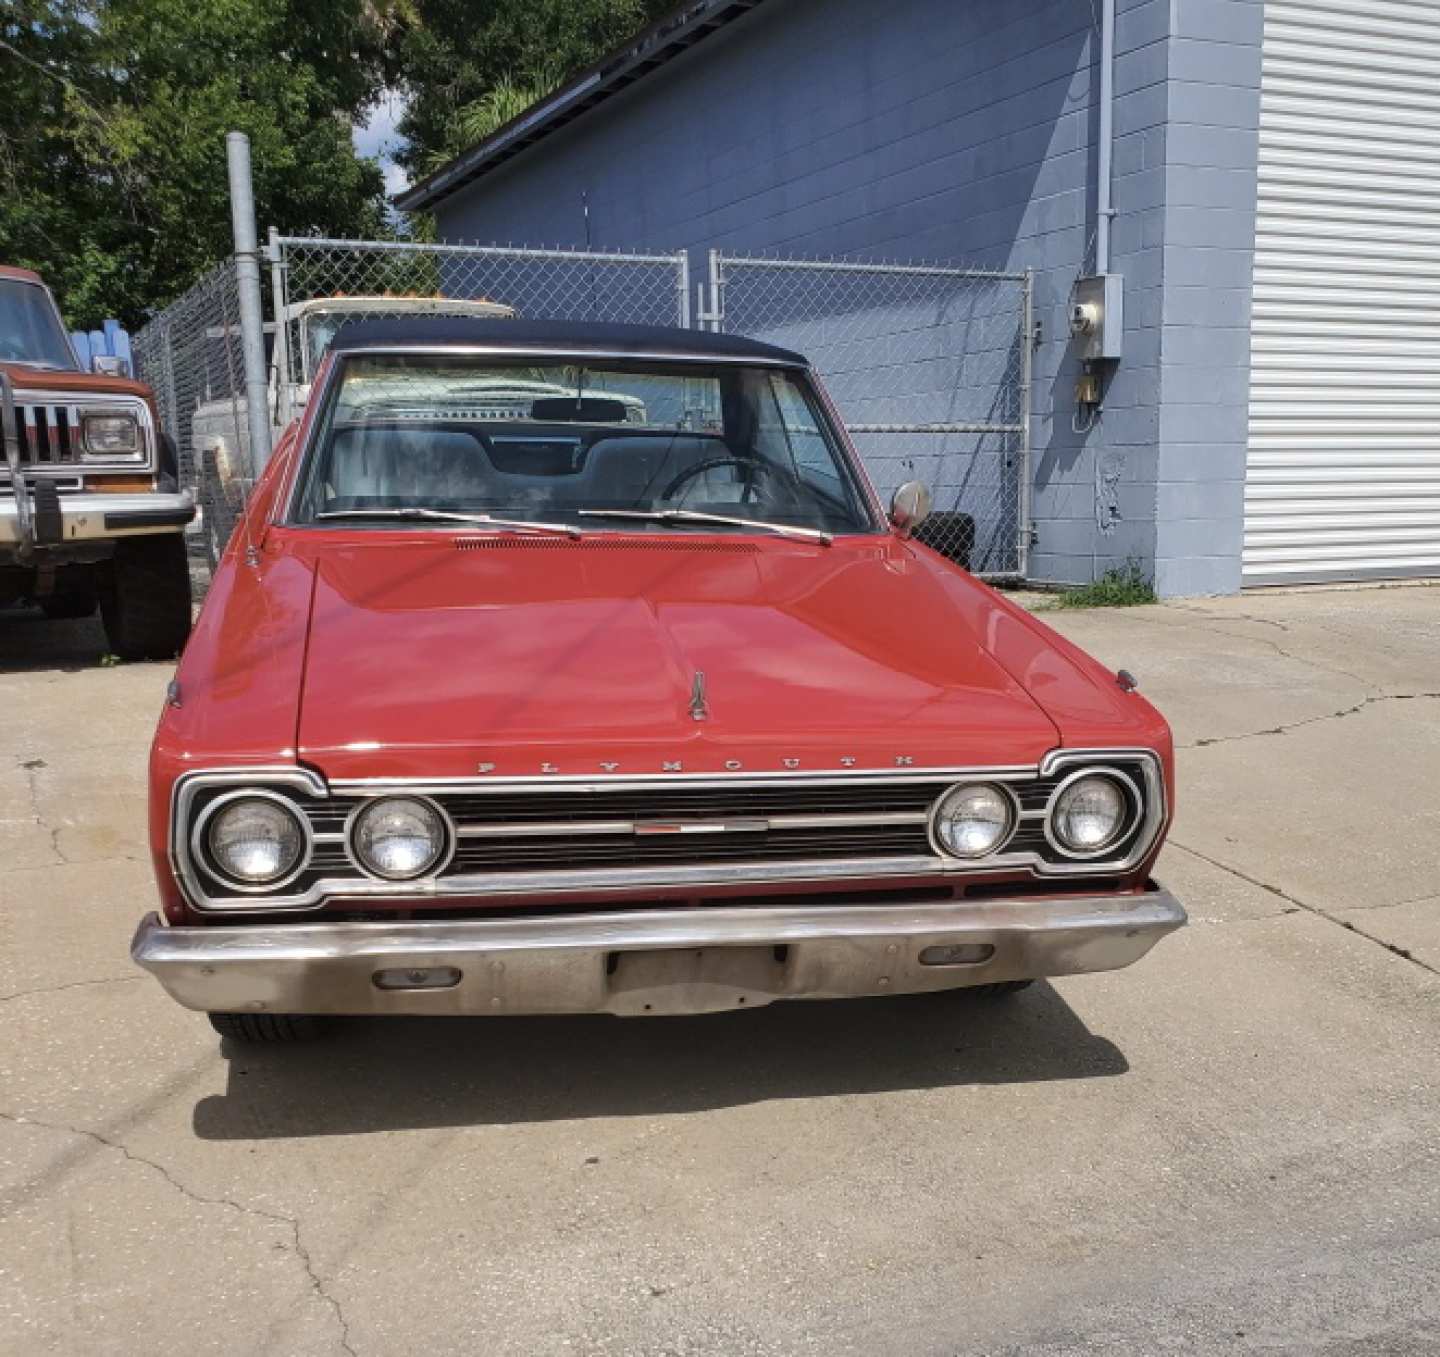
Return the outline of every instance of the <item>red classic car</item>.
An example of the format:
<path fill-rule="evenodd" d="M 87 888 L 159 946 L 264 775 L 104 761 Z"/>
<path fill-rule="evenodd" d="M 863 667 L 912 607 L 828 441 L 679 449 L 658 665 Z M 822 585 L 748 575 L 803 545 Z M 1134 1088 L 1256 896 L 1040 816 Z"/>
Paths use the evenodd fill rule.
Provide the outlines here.
<path fill-rule="evenodd" d="M 1150 880 L 1174 797 L 1170 730 L 1125 674 L 1116 675 L 911 536 L 929 497 L 914 483 L 898 491 L 887 520 L 814 374 L 800 355 L 744 339 L 660 328 L 421 318 L 355 325 L 326 359 L 301 422 L 286 432 L 234 532 L 172 686 L 153 747 L 150 810 L 161 907 L 139 925 L 132 954 L 179 1001 L 237 1040 L 292 1040 L 319 1014 L 699 1013 L 775 1002 L 968 988 L 1003 994 L 1039 977 L 1122 968 L 1186 919 L 1178 902 Z M 541 391 L 526 411 L 496 407 L 486 394 L 523 378 Z"/>

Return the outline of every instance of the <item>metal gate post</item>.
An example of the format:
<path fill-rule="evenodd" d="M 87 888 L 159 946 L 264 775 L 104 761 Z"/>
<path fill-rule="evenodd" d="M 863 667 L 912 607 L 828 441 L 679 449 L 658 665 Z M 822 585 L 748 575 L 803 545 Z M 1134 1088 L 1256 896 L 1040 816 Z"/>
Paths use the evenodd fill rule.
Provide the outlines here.
<path fill-rule="evenodd" d="M 1033 269 L 1027 269 L 1024 275 L 1022 309 L 1022 366 L 1019 469 L 1017 567 L 1021 580 L 1028 579 L 1033 528 L 1032 521 L 1033 474 L 1031 445 L 1034 353 L 1035 346 L 1034 333 Z"/>
<path fill-rule="evenodd" d="M 274 320 L 272 363 L 276 381 L 276 427 L 286 428 L 292 417 L 291 399 L 292 385 L 288 347 L 289 340 L 287 294 L 287 283 L 283 248 L 276 228 L 272 225 L 269 229 L 267 253 L 271 272 L 272 312 Z"/>
<path fill-rule="evenodd" d="M 233 132 L 226 135 L 228 170 L 232 217 L 249 440 L 248 475 L 256 477 L 268 462 L 271 452 L 270 421 L 263 330 L 263 306 L 261 294 L 249 138 L 245 133 Z"/>
<path fill-rule="evenodd" d="M 710 315 L 711 327 L 716 333 L 724 329 L 724 276 L 723 261 L 720 251 L 712 248 L 709 253 L 710 297 Z"/>
<path fill-rule="evenodd" d="M 676 252 L 678 307 L 679 324 L 681 328 L 691 328 L 689 250 L 683 249 Z"/>

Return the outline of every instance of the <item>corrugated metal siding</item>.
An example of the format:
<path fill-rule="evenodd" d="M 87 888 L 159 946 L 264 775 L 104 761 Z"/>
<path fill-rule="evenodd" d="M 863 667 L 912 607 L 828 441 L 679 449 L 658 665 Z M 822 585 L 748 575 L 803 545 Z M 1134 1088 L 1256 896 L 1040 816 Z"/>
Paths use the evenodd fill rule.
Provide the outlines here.
<path fill-rule="evenodd" d="M 1252 337 L 1250 430 L 1243 567 L 1246 584 L 1440 573 L 1440 0 L 1266 0 Z"/>

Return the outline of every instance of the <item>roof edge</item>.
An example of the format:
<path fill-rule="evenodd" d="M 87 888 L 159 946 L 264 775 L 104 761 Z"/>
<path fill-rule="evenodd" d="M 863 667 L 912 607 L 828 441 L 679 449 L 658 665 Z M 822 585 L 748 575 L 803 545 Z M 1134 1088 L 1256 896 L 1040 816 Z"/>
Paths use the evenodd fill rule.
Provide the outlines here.
<path fill-rule="evenodd" d="M 596 106 L 629 87 L 743 15 L 760 6 L 766 0 L 688 0 L 583 71 L 558 90 L 536 102 L 492 134 L 392 200 L 400 211 L 411 212 L 428 209 Z"/>

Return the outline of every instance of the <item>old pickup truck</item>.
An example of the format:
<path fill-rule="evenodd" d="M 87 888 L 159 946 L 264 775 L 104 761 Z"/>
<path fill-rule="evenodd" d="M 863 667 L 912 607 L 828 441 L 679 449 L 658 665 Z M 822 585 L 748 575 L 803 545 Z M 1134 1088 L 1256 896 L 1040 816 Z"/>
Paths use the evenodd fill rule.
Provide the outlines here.
<path fill-rule="evenodd" d="M 177 486 L 174 448 L 160 433 L 151 389 L 118 373 L 82 369 L 50 292 L 35 272 L 0 266 L 0 431 L 4 460 L 0 467 L 0 603 L 33 600 L 52 618 L 82 618 L 100 610 L 111 651 L 124 659 L 171 658 L 181 649 L 191 624 L 191 588 L 183 532 L 195 513 L 191 496 Z"/>
<path fill-rule="evenodd" d="M 149 808 L 159 907 L 140 922 L 131 953 L 176 998 L 234 1040 L 287 1041 L 308 1033 L 318 1015 L 604 1013 L 635 1016 L 745 1009 L 778 1001 L 957 990 L 1008 995 L 1041 977 L 1123 968 L 1184 922 L 1182 906 L 1150 877 L 1174 804 L 1171 732 L 1128 675 L 1109 670 L 911 535 L 928 507 L 923 486 L 908 484 L 884 513 L 816 376 L 800 355 L 744 339 L 672 329 L 412 317 L 349 327 L 326 355 L 301 420 L 286 431 L 230 542 L 170 691 L 153 746 Z M 519 371 L 536 374 L 545 392 L 498 418 L 483 396 Z"/>

